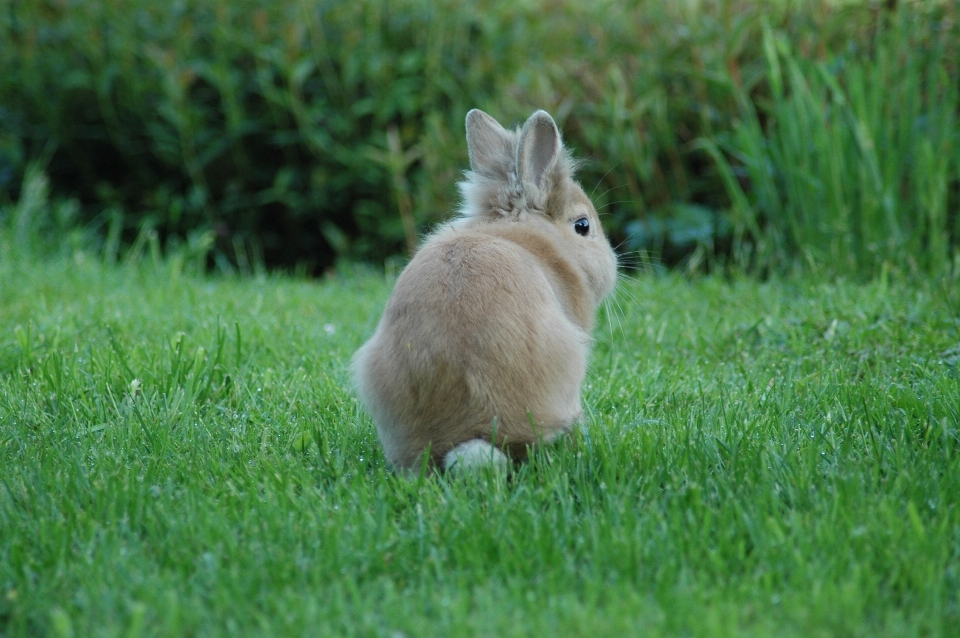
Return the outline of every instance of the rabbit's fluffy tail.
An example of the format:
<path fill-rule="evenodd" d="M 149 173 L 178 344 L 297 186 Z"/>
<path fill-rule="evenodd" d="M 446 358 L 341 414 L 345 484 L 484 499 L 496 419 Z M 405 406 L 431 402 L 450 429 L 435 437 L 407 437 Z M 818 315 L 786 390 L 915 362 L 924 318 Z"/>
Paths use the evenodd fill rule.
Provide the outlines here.
<path fill-rule="evenodd" d="M 478 439 L 472 439 L 455 447 L 444 456 L 443 462 L 444 470 L 449 471 L 468 471 L 474 468 L 486 466 L 505 468 L 510 464 L 508 457 L 501 451 L 486 441 Z"/>

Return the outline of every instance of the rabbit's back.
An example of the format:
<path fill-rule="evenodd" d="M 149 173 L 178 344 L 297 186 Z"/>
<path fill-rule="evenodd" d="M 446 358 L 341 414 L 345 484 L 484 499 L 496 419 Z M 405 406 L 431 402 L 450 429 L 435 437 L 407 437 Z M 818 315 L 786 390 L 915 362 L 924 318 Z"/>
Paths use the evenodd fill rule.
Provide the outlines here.
<path fill-rule="evenodd" d="M 585 372 L 589 336 L 568 315 L 557 282 L 538 256 L 515 241 L 502 237 L 493 225 L 492 232 L 449 228 L 424 245 L 400 276 L 374 337 L 356 355 L 355 374 L 362 399 L 372 410 L 388 459 L 397 466 L 412 467 L 429 444 L 434 461 L 465 439 L 480 438 L 517 450 L 542 438 L 548 440 L 569 429 L 580 416 L 579 389 Z"/>

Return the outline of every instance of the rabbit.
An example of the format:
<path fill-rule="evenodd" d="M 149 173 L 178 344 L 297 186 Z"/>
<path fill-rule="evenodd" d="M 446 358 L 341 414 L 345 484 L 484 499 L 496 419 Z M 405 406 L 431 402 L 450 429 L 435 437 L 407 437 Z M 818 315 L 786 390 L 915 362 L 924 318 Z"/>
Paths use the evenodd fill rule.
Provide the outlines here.
<path fill-rule="evenodd" d="M 596 308 L 616 285 L 618 260 L 601 227 L 595 207 L 573 177 L 576 164 L 564 147 L 557 125 L 548 113 L 538 110 L 519 128 L 509 132 L 487 113 L 473 109 L 465 117 L 470 168 L 459 186 L 463 200 L 458 217 L 427 237 L 400 274 L 374 334 L 353 356 L 352 372 L 358 395 L 373 417 L 387 461 L 398 470 L 418 470 L 423 462 L 442 471 L 479 465 L 507 466 L 526 457 L 530 446 L 567 434 L 581 418 L 580 388 L 585 375 Z"/>

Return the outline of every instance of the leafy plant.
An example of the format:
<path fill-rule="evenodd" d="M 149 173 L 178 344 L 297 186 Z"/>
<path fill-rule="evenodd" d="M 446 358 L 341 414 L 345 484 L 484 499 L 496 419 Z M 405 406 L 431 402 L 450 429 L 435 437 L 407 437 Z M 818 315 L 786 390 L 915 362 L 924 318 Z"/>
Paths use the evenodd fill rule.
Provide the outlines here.
<path fill-rule="evenodd" d="M 635 229 L 696 224 L 676 235 L 690 241 L 666 248 L 663 256 L 674 262 L 694 251 L 721 256 L 733 244 L 765 261 L 823 252 L 801 242 L 819 240 L 826 228 L 787 238 L 787 225 L 762 193 L 764 163 L 801 160 L 766 147 L 766 136 L 786 135 L 787 115 L 827 113 L 828 127 L 843 128 L 853 119 L 837 119 L 838 97 L 879 144 L 895 143 L 897 148 L 876 147 L 880 186 L 861 193 L 868 208 L 893 193 L 898 152 L 918 153 L 905 159 L 920 182 L 906 197 L 929 212 L 922 229 L 900 228 L 898 237 L 926 236 L 948 218 L 956 189 L 942 139 L 912 150 L 897 108 L 918 108 L 917 117 L 937 117 L 936 126 L 956 126 L 956 95 L 923 91 L 957 84 L 957 65 L 937 62 L 956 52 L 956 8 L 902 3 L 916 23 L 906 57 L 885 43 L 885 63 L 874 50 L 890 29 L 877 29 L 888 14 L 869 3 L 708 1 L 674 3 L 555 0 L 485 1 L 367 0 L 349 3 L 249 0 L 130 0 L 31 2 L 0 3 L 0 200 L 17 200 L 27 165 L 52 148 L 47 170 L 53 196 L 78 198 L 80 218 L 130 244 L 149 227 L 163 245 L 197 233 L 214 237 L 214 258 L 240 266 L 251 255 L 271 266 L 300 266 L 317 273 L 338 260 L 383 261 L 413 248 L 419 236 L 450 215 L 457 205 L 455 183 L 466 164 L 462 119 L 469 108 L 482 107 L 505 121 L 520 121 L 537 107 L 552 111 L 577 155 L 586 159 L 580 180 L 593 192 L 613 239 L 627 251 L 660 251 L 655 236 Z M 760 225 L 749 228 L 746 209 L 722 164 L 708 160 L 704 147 L 757 175 L 735 179 Z M 823 150 L 843 157 L 841 184 L 859 181 L 855 153 L 828 149 L 841 142 L 826 133 Z M 908 99 L 907 88 L 895 89 L 907 67 L 921 93 L 889 109 L 877 100 L 891 92 Z M 798 224 L 802 186 L 776 195 Z M 930 244 L 940 256 L 957 237 L 934 233 Z M 734 235 L 702 237 L 701 212 L 712 218 L 709 228 Z M 788 72 L 775 92 L 770 64 L 775 62 Z M 861 251 L 874 254 L 887 239 L 870 236 Z M 795 175 L 800 168 L 773 165 L 773 173 Z M 813 93 L 793 90 L 801 76 Z M 748 131 L 766 161 L 747 144 Z M 877 260 L 857 258 L 865 269 Z M 799 165 L 812 179 L 817 169 Z M 860 81 L 862 97 L 850 94 Z"/>
<path fill-rule="evenodd" d="M 798 54 L 784 35 L 767 26 L 762 31 L 770 102 L 751 101 L 744 90 L 738 91 L 741 119 L 722 143 L 705 139 L 699 143 L 716 161 L 732 201 L 737 236 L 748 241 L 759 263 L 783 263 L 797 258 L 841 272 L 876 272 L 883 264 L 912 270 L 941 271 L 950 264 L 952 248 L 960 241 L 960 94 L 957 82 L 957 34 L 944 17 L 904 9 L 880 25 L 868 51 L 852 45 L 845 55 L 825 60 L 809 60 Z M 730 162 L 719 148 L 729 152 Z"/>

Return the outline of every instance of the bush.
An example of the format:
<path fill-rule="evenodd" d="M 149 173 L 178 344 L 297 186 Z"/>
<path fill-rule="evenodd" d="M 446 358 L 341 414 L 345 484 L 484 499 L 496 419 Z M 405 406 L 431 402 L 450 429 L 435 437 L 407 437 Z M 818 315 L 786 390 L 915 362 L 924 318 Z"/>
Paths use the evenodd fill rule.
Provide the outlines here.
<path fill-rule="evenodd" d="M 753 102 L 763 132 L 770 92 L 762 34 L 767 23 L 799 53 L 829 63 L 846 42 L 867 44 L 881 19 L 869 4 L 836 9 L 825 3 L 776 4 L 716 0 L 696 3 L 535 1 L 388 0 L 347 3 L 294 0 L 280 3 L 263 0 L 52 0 L 6 4 L 0 18 L 0 70 L 0 129 L 14 132 L 0 137 L 0 191 L 13 200 L 29 161 L 50 152 L 47 168 L 55 194 L 80 199 L 84 219 L 105 225 L 122 210 L 122 236 L 129 241 L 151 227 L 164 239 L 211 231 L 221 253 L 242 259 L 251 249 L 271 265 L 304 264 L 315 272 L 340 259 L 381 261 L 415 246 L 417 235 L 449 216 L 456 205 L 455 182 L 467 164 L 462 121 L 469 108 L 482 107 L 504 122 L 518 122 L 538 107 L 553 112 L 575 152 L 588 160 L 580 179 L 595 196 L 614 241 L 630 250 L 652 250 L 674 260 L 699 245 L 699 257 L 724 250 L 727 237 L 750 243 L 774 224 L 747 228 L 723 168 L 710 159 L 703 140 L 736 155 L 734 122 Z"/>

